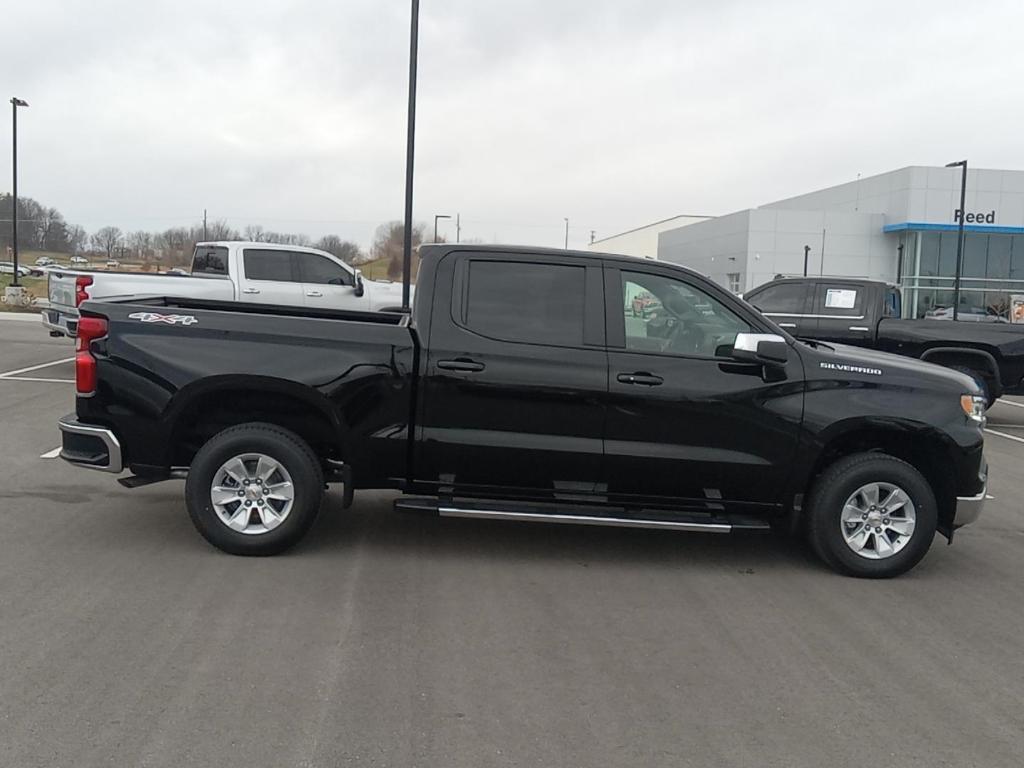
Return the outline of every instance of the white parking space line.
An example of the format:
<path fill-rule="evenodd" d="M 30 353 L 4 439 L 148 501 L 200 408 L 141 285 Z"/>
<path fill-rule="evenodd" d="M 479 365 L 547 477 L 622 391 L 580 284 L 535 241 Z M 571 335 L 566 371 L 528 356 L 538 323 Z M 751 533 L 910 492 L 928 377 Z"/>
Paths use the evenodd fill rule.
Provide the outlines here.
<path fill-rule="evenodd" d="M 53 449 L 40 455 L 39 459 L 54 459 L 58 457 L 61 451 L 61 447 L 57 447 Z"/>
<path fill-rule="evenodd" d="M 76 380 L 70 379 L 42 378 L 36 377 L 8 377 L 0 376 L 0 381 L 13 382 L 32 382 L 55 383 L 67 383 L 74 384 Z"/>
<path fill-rule="evenodd" d="M 1009 440 L 1024 443 L 1024 438 L 1017 436 L 1008 434 L 994 430 L 985 428 L 985 432 L 987 433 L 999 436 Z"/>
<path fill-rule="evenodd" d="M 7 378 L 53 366 L 74 361 L 75 357 L 71 357 L 20 369 L 0 373 L 0 379 Z"/>
<path fill-rule="evenodd" d="M 1005 398 L 1000 398 L 996 404 L 1001 405 L 1007 405 L 1020 408 L 1024 408 L 1024 403 L 1015 402 Z"/>

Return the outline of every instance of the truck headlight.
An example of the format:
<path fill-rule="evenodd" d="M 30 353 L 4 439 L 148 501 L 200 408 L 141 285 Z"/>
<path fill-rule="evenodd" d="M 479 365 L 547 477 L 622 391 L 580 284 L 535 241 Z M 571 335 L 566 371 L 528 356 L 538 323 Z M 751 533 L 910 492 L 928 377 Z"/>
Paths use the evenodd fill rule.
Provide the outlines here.
<path fill-rule="evenodd" d="M 961 407 L 968 419 L 983 425 L 986 421 L 986 402 L 983 396 L 963 394 L 960 399 Z"/>

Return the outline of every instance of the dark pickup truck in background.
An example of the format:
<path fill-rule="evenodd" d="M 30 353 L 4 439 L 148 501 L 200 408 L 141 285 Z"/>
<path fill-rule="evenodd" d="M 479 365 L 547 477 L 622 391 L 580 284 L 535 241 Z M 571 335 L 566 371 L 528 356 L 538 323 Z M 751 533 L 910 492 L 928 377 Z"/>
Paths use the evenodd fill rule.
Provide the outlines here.
<path fill-rule="evenodd" d="M 985 495 L 984 403 L 976 383 L 962 374 L 913 360 L 846 346 L 799 342 L 730 293 L 690 270 L 645 260 L 556 250 L 503 247 L 425 245 L 413 314 L 350 312 L 167 298 L 83 302 L 78 332 L 76 412 L 61 420 L 64 459 L 80 466 L 134 474 L 120 480 L 128 487 L 186 475 L 185 503 L 198 530 L 214 545 L 234 554 L 274 554 L 297 542 L 319 510 L 325 481 L 344 483 L 343 507 L 357 488 L 398 489 L 397 508 L 446 516 L 710 532 L 778 527 L 805 532 L 817 553 L 836 570 L 859 576 L 890 577 L 913 567 L 927 551 L 937 530 L 951 538 L 955 529 L 978 518 Z M 636 295 L 662 311 L 634 314 Z"/>
<path fill-rule="evenodd" d="M 752 289 L 743 298 L 794 336 L 853 345 L 920 359 L 967 373 L 978 382 L 989 405 L 1003 394 L 1024 394 L 1024 327 L 1003 322 L 983 322 L 975 318 L 955 322 L 944 319 L 901 319 L 902 298 L 898 287 L 884 282 L 849 278 L 809 277 L 805 278 L 781 278 Z"/>

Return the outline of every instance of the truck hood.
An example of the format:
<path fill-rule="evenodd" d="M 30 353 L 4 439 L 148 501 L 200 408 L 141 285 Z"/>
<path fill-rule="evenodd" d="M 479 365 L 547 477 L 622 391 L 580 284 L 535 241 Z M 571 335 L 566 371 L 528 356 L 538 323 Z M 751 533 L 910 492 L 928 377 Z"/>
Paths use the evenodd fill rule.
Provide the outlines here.
<path fill-rule="evenodd" d="M 970 376 L 948 368 L 911 358 L 849 345 L 818 342 L 813 346 L 809 345 L 802 347 L 808 379 L 823 373 L 831 378 L 838 376 L 867 380 L 880 377 L 890 380 L 905 381 L 909 386 L 943 389 L 960 394 L 980 394 L 980 389 Z"/>

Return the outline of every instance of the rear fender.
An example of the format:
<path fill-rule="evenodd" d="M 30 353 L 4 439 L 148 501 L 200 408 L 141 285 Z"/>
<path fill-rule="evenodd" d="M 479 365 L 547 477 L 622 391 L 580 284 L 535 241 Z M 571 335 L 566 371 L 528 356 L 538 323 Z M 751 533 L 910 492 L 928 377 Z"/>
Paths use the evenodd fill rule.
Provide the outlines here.
<path fill-rule="evenodd" d="M 345 430 L 329 400 L 313 388 L 294 382 L 272 377 L 230 374 L 205 378 L 188 385 L 175 393 L 164 412 L 163 421 L 171 438 L 171 446 L 175 445 L 183 433 L 197 425 L 193 424 L 195 415 L 225 399 L 232 404 L 248 398 L 273 398 L 278 404 L 290 401 L 301 404 L 323 420 L 318 424 L 328 431 L 335 450 L 340 453 Z M 252 413 L 252 420 L 278 423 L 276 408 L 267 413 Z"/>

